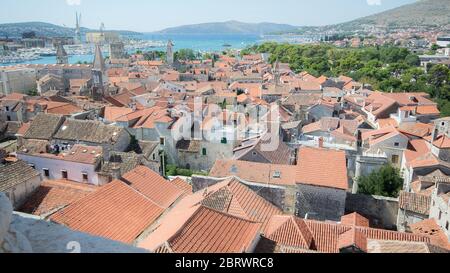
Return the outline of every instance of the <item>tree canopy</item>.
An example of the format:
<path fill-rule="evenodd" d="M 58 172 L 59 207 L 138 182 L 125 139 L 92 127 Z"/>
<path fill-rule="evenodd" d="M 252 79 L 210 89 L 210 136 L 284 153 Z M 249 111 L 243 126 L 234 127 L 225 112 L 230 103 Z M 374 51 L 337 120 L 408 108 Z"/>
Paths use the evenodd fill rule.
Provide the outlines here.
<path fill-rule="evenodd" d="M 369 195 L 375 195 L 395 198 L 399 196 L 399 193 L 403 186 L 403 179 L 400 175 L 400 171 L 396 168 L 390 165 L 385 165 L 380 170 L 372 172 L 369 176 L 362 176 L 358 178 L 358 193 Z"/>

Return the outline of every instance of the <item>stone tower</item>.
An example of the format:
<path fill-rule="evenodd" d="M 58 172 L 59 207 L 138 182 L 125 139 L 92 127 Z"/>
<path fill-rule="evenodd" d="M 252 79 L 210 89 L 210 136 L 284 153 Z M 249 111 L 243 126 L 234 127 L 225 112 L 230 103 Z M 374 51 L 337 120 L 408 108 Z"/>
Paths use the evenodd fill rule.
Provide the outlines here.
<path fill-rule="evenodd" d="M 81 44 L 82 43 L 81 30 L 81 12 L 80 14 L 76 13 L 76 22 L 75 37 L 75 41 L 77 44 Z"/>
<path fill-rule="evenodd" d="M 101 53 L 101 48 L 99 44 L 96 45 L 92 74 L 93 78 L 92 97 L 95 100 L 101 100 L 103 96 L 104 92 L 104 89 L 107 84 L 108 81 L 106 75 L 105 77 L 106 67 L 102 52 Z"/>
<path fill-rule="evenodd" d="M 58 42 L 56 45 L 57 53 L 56 51 L 57 57 L 57 64 L 67 64 L 69 63 L 68 58 L 68 56 L 65 50 L 62 42 Z"/>
<path fill-rule="evenodd" d="M 274 81 L 276 86 L 278 86 L 280 83 L 280 77 L 281 79 L 280 71 L 280 67 L 278 59 L 274 64 L 274 67 L 272 72 L 273 72 Z"/>
<path fill-rule="evenodd" d="M 111 42 L 109 46 L 110 50 L 110 59 L 122 59 L 126 58 L 125 47 L 123 42 L 119 41 L 117 42 Z"/>
<path fill-rule="evenodd" d="M 173 47 L 174 45 L 171 40 L 169 40 L 167 46 L 167 53 L 166 51 L 167 58 L 167 62 L 169 65 L 173 65 L 174 61 L 174 54 Z"/>

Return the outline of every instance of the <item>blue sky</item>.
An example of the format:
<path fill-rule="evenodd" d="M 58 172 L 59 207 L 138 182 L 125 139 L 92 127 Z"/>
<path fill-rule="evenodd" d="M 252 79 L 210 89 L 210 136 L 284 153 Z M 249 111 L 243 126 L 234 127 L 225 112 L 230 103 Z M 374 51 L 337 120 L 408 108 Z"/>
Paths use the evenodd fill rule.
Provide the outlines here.
<path fill-rule="evenodd" d="M 98 28 L 103 21 L 107 29 L 125 29 L 146 32 L 154 31 L 178 25 L 235 20 L 246 22 L 267 22 L 284 23 L 301 26 L 306 25 L 323 25 L 343 22 L 390 9 L 395 7 L 414 2 L 416 0 L 219 0 L 82 0 L 1 0 L 0 9 L 0 23 L 35 21 L 48 22 L 73 27 L 75 23 L 75 11 L 81 12 L 83 27 Z"/>

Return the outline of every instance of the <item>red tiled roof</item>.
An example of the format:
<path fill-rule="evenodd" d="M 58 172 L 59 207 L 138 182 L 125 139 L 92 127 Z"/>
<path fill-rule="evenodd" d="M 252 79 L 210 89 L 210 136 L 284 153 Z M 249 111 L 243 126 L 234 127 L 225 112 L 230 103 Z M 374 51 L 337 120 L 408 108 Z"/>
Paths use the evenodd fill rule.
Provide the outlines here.
<path fill-rule="evenodd" d="M 182 196 L 184 192 L 175 185 L 166 180 L 161 176 L 155 172 L 148 168 L 143 166 L 139 166 L 122 176 L 122 180 L 126 182 L 130 186 L 136 190 L 141 193 L 153 202 L 159 206 L 163 208 L 167 208 L 171 206 L 176 200 Z"/>
<path fill-rule="evenodd" d="M 421 214 L 425 215 L 429 215 L 430 211 L 431 201 L 431 196 L 430 196 L 402 191 L 400 194 L 399 201 L 399 207 L 404 210 L 411 211 Z"/>
<path fill-rule="evenodd" d="M 427 136 L 431 134 L 433 130 L 433 126 L 426 124 L 418 122 L 411 122 L 409 123 L 402 123 L 398 128 L 399 131 L 405 134 L 414 136 L 422 138 Z"/>
<path fill-rule="evenodd" d="M 380 128 L 391 127 L 397 127 L 398 125 L 398 124 L 396 120 L 391 118 L 388 118 L 384 119 L 378 119 L 378 124 Z"/>
<path fill-rule="evenodd" d="M 346 157 L 345 152 L 340 151 L 305 147 L 299 148 L 298 162 L 295 181 L 300 184 L 304 184 L 347 190 L 348 188 L 348 181 L 346 161 Z"/>
<path fill-rule="evenodd" d="M 246 220 L 202 206 L 199 206 L 187 221 L 176 232 L 167 242 L 173 252 L 178 253 L 237 253 L 250 252 L 252 244 L 255 242 L 259 235 L 261 224 Z M 145 241 L 139 247 L 146 247 Z"/>
<path fill-rule="evenodd" d="M 427 142 L 423 139 L 414 139 L 409 141 L 408 149 L 405 152 L 406 163 L 407 165 L 414 160 L 419 157 L 423 156 L 428 153 L 430 152 L 430 148 L 428 147 Z"/>
<path fill-rule="evenodd" d="M 56 222 L 67 226 L 72 229 L 98 236 L 126 243 L 131 243 L 148 227 L 163 213 L 163 209 L 121 181 L 116 180 L 99 189 L 98 191 L 85 197 L 53 215 L 50 219 Z"/>
<path fill-rule="evenodd" d="M 272 239 L 278 246 L 282 245 L 291 247 L 295 247 L 306 250 L 314 250 L 325 253 L 339 253 L 341 247 L 346 247 L 354 245 L 364 249 L 366 244 L 363 242 L 366 240 L 380 240 L 418 242 L 424 242 L 429 243 L 431 239 L 427 236 L 384 230 L 358 226 L 350 226 L 341 224 L 300 219 L 293 216 L 275 216 L 271 219 L 270 224 L 264 229 L 264 236 L 269 239 Z M 286 228 L 290 226 L 285 225 L 288 220 L 292 223 L 296 223 L 298 228 Z M 309 237 L 311 239 L 311 243 L 308 248 Z M 305 224 L 300 225 L 301 221 Z M 354 230 L 354 233 L 348 231 Z M 303 235 L 298 234 L 303 232 Z"/>
<path fill-rule="evenodd" d="M 305 249 L 311 249 L 313 242 L 313 236 L 311 232 L 305 222 L 298 218 L 288 216 L 276 215 L 271 218 L 264 232 L 265 237 L 281 245 L 292 246 L 299 247 Z"/>
<path fill-rule="evenodd" d="M 24 136 L 30 127 L 31 123 L 32 122 L 27 122 L 29 123 L 23 123 L 23 124 L 19 129 L 17 132 L 17 136 L 18 135 Z"/>
<path fill-rule="evenodd" d="M 231 178 L 217 184 L 213 187 L 205 190 L 207 194 L 202 202 L 204 206 L 248 220 L 254 221 L 265 225 L 273 215 L 282 213 L 282 211 L 261 197 L 239 181 L 237 178 Z"/>
<path fill-rule="evenodd" d="M 61 209 L 75 202 L 96 191 L 98 187 L 65 180 L 49 180 L 42 183 L 40 187 L 30 196 L 20 210 L 22 212 L 39 216 L 56 212 L 56 210 Z"/>
<path fill-rule="evenodd" d="M 441 247 L 445 249 L 450 250 L 450 244 L 447 237 L 445 233 L 438 224 L 437 224 L 435 219 L 428 219 L 423 221 L 413 224 L 410 225 L 411 231 L 412 229 L 413 234 L 430 236 L 429 237 L 431 238 L 431 243 L 434 245 Z"/>
<path fill-rule="evenodd" d="M 178 188 L 184 192 L 184 194 L 192 194 L 193 192 L 193 190 L 192 185 L 191 185 L 186 181 L 178 177 L 171 181 L 172 185 L 173 184 Z"/>
<path fill-rule="evenodd" d="M 130 108 L 124 107 L 106 106 L 104 112 L 104 118 L 108 121 L 113 122 L 117 120 L 117 119 L 121 117 L 129 114 L 133 112 L 134 111 Z"/>
<path fill-rule="evenodd" d="M 352 226 L 369 227 L 369 220 L 361 215 L 357 213 L 350 213 L 352 214 L 345 215 L 341 217 L 341 224 L 345 225 Z"/>
<path fill-rule="evenodd" d="M 434 146 L 441 149 L 449 149 L 450 147 L 450 138 L 445 135 L 441 135 L 436 138 L 436 139 L 433 143 Z"/>
<path fill-rule="evenodd" d="M 223 178 L 234 176 L 238 177 L 246 181 L 255 183 L 271 185 L 295 185 L 295 178 L 296 166 L 259 163 L 235 160 L 217 160 L 210 172 L 210 176 L 214 177 Z M 280 174 L 279 177 L 274 174 Z"/>
<path fill-rule="evenodd" d="M 344 249 L 350 247 L 354 247 L 359 248 L 362 252 L 367 252 L 367 237 L 363 233 L 362 231 L 355 228 L 351 228 L 351 229 L 339 235 L 338 240 L 338 248 L 340 249 Z"/>
<path fill-rule="evenodd" d="M 440 112 L 437 106 L 438 105 L 426 105 L 424 106 L 417 106 L 416 111 L 417 114 L 422 115 L 440 115 Z"/>

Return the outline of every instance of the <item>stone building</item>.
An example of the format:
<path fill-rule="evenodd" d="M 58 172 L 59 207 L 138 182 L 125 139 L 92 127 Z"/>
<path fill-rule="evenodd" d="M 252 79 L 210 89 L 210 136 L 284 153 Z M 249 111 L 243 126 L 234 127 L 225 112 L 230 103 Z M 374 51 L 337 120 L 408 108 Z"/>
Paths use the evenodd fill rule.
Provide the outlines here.
<path fill-rule="evenodd" d="M 400 231 L 405 231 L 409 230 L 410 225 L 420 222 L 429 218 L 430 212 L 431 200 L 431 196 L 423 193 L 407 192 L 401 191 L 399 199 L 399 208 L 397 224 L 397 229 Z"/>
<path fill-rule="evenodd" d="M 6 95 L 14 92 L 19 93 L 25 93 L 36 88 L 37 73 L 36 69 L 32 68 L 24 67 L 7 67 L 3 68 L 0 68 L 0 94 Z"/>
<path fill-rule="evenodd" d="M 63 91 L 64 89 L 64 82 L 62 77 L 57 75 L 48 74 L 38 80 L 37 83 L 37 91 L 40 95 L 49 91 Z"/>
<path fill-rule="evenodd" d="M 430 214 L 430 218 L 435 219 L 437 224 L 440 226 L 446 235 L 448 240 L 450 241 L 450 177 L 441 173 L 435 175 L 434 180 L 436 184 L 436 188 L 431 196 L 432 200 Z"/>
<path fill-rule="evenodd" d="M 296 215 L 302 218 L 307 218 L 319 220 L 327 220 L 338 221 L 344 214 L 346 197 L 349 186 L 349 180 L 347 174 L 346 154 L 342 151 L 330 150 L 319 148 L 303 147 L 299 149 L 296 175 L 295 180 L 297 185 L 296 200 Z"/>
<path fill-rule="evenodd" d="M 5 193 L 10 200 L 14 208 L 20 207 L 33 192 L 41 185 L 42 179 L 39 173 L 34 168 L 23 161 L 17 161 L 17 162 L 2 166 L 0 166 L 0 193 Z"/>
<path fill-rule="evenodd" d="M 66 119 L 62 125 L 58 129 L 52 138 L 52 144 L 57 145 L 62 148 L 72 146 L 76 144 L 81 144 L 89 146 L 98 146 L 103 148 L 103 157 L 108 160 L 110 152 L 116 151 L 121 152 L 125 151 L 130 146 L 131 136 L 124 128 L 110 125 L 106 125 L 97 121 L 84 120 Z"/>
<path fill-rule="evenodd" d="M 126 54 L 124 44 L 123 42 L 114 42 L 109 44 L 111 45 L 109 46 L 110 50 L 110 59 L 122 59 L 126 58 Z"/>

